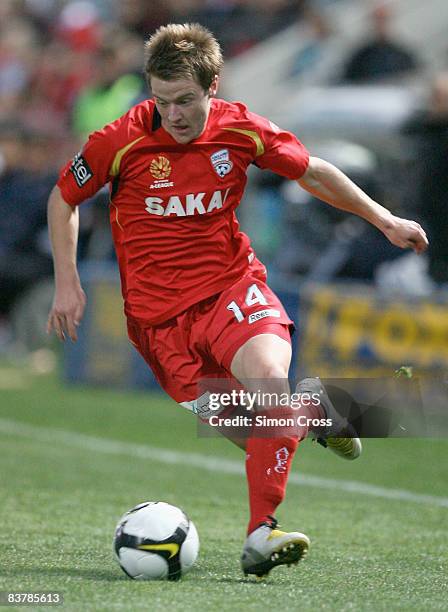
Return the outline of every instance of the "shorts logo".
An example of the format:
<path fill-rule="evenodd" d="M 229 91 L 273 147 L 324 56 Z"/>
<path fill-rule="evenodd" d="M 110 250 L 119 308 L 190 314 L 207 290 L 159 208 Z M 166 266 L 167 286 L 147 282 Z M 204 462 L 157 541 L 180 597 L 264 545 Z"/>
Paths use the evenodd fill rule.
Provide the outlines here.
<path fill-rule="evenodd" d="M 83 187 L 93 176 L 93 172 L 85 159 L 80 152 L 74 158 L 72 163 L 70 169 L 74 177 L 79 188 Z"/>
<path fill-rule="evenodd" d="M 150 171 L 152 175 L 155 179 L 166 179 L 170 176 L 172 169 L 169 160 L 163 156 L 159 156 L 158 158 L 154 158 L 151 162 L 150 167 Z"/>
<path fill-rule="evenodd" d="M 266 309 L 251 314 L 248 318 L 248 324 L 251 324 L 261 319 L 268 317 L 274 317 L 279 318 L 280 316 L 280 311 L 276 309 Z"/>
<path fill-rule="evenodd" d="M 233 168 L 233 164 L 230 160 L 229 153 L 228 149 L 222 149 L 212 154 L 210 157 L 211 162 L 215 171 L 221 179 L 225 177 Z"/>

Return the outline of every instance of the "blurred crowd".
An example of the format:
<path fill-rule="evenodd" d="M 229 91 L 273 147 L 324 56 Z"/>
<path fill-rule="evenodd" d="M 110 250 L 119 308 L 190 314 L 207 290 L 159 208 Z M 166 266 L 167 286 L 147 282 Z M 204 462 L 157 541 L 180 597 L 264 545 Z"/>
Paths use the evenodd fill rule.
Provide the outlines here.
<path fill-rule="evenodd" d="M 29 127 L 64 137 L 68 128 L 76 135 L 82 137 L 96 127 L 114 118 L 146 89 L 141 77 L 142 61 L 142 43 L 158 26 L 171 21 L 179 22 L 198 21 L 209 27 L 217 35 L 227 58 L 234 56 L 300 17 L 303 0 L 1 0 L 0 8 L 0 120 L 15 117 Z"/>
<path fill-rule="evenodd" d="M 211 29 L 220 41 L 227 59 L 238 55 L 290 24 L 307 20 L 320 45 L 332 33 L 332 25 L 325 20 L 322 6 L 336 0 L 0 0 L 0 283 L 2 287 L 0 305 L 0 349 L 2 341 L 2 324 L 23 292 L 41 279 L 51 277 L 52 267 L 46 227 L 46 201 L 61 165 L 76 152 L 88 133 L 123 114 L 132 105 L 148 95 L 142 75 L 143 41 L 160 25 L 170 22 L 198 21 Z M 415 191 L 421 201 L 415 206 L 440 247 L 433 252 L 437 261 L 431 263 L 431 273 L 437 282 L 448 282 L 448 255 L 444 235 L 448 222 L 445 201 L 448 172 L 448 75 L 440 75 L 432 85 L 427 108 L 402 128 L 421 160 Z M 419 72 L 422 64 L 417 52 L 396 39 L 390 24 L 391 13 L 385 4 L 379 4 L 370 12 L 371 36 L 353 50 L 337 80 L 341 84 L 381 83 L 395 77 Z M 110 244 L 98 249 L 102 240 L 90 241 L 99 216 L 104 228 L 106 206 L 86 205 L 81 230 L 80 257 L 88 255 L 93 243 L 94 256 L 110 255 Z M 314 214 L 287 224 L 291 228 L 297 227 L 296 238 L 300 248 L 300 232 L 309 222 L 311 234 L 314 224 L 317 249 L 322 249 L 334 238 L 332 217 L 319 218 Z M 372 241 L 368 268 L 355 272 L 348 262 L 342 269 L 343 274 L 369 279 L 377 262 L 378 246 Z M 279 185 L 267 178 L 260 198 L 265 196 L 268 212 L 281 200 Z M 296 74 L 316 58 L 316 45 L 311 45 L 297 63 Z M 269 261 L 275 242 L 271 224 L 265 236 L 266 249 L 259 254 Z M 368 251 L 363 237 L 358 246 L 364 257 Z M 374 195 L 375 185 L 364 185 L 362 177 L 354 177 Z M 295 272 L 306 273 L 308 264 L 296 267 Z M 423 207 L 428 198 L 431 192 L 431 204 Z M 387 257 L 395 257 L 395 252 L 387 252 Z M 335 263 L 333 252 L 327 258 Z M 351 258 L 356 263 L 356 249 Z M 291 251 L 291 262 L 297 256 Z"/>
<path fill-rule="evenodd" d="M 424 226 L 430 241 L 429 251 L 422 258 L 390 245 L 376 229 L 360 220 L 314 202 L 313 198 L 290 183 L 271 175 L 262 179 L 264 197 L 256 202 L 265 207 L 269 228 L 282 227 L 273 240 L 265 241 L 266 232 L 256 235 L 256 248 L 273 269 L 285 275 L 288 283 L 292 276 L 315 282 L 330 282 L 334 280 L 354 280 L 371 283 L 380 289 L 398 291 L 413 296 L 430 294 L 440 287 L 448 288 L 448 114 L 448 46 L 437 70 L 425 63 L 418 49 L 397 34 L 397 23 L 405 6 L 397 7 L 391 2 L 372 0 L 365 16 L 367 28 L 358 42 L 341 58 L 340 69 L 328 78 L 327 86 L 347 89 L 351 101 L 350 112 L 356 122 L 356 99 L 361 106 L 366 100 L 364 90 L 375 100 L 374 90 L 386 92 L 388 87 L 399 89 L 416 103 L 417 109 L 395 124 L 391 120 L 389 139 L 383 137 L 384 149 L 395 149 L 392 155 L 382 151 L 376 140 L 369 149 L 367 123 L 364 128 L 363 146 L 348 140 L 331 141 L 331 128 L 328 140 L 318 143 L 313 153 L 335 164 L 371 196 L 400 216 L 415 219 Z M 332 27 L 319 12 L 313 11 L 311 40 L 298 55 L 292 70 L 292 76 L 300 75 L 314 68 L 326 42 L 332 34 Z M 438 16 L 440 24 L 448 17 L 446 13 Z M 346 117 L 342 119 L 348 127 L 351 123 Z"/>

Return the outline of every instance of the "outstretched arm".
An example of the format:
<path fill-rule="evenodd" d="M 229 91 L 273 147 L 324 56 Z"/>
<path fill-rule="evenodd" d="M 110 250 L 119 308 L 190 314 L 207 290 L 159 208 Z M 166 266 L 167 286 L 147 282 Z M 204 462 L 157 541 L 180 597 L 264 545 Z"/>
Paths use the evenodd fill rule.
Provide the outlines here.
<path fill-rule="evenodd" d="M 311 157 L 307 171 L 298 181 L 299 185 L 314 196 L 337 208 L 360 216 L 378 228 L 388 239 L 393 244 L 401 248 L 411 248 L 417 253 L 421 253 L 428 247 L 428 241 L 424 230 L 418 223 L 395 216 L 385 208 L 373 200 L 355 184 L 343 173 L 330 163 L 315 157 Z"/>
<path fill-rule="evenodd" d="M 67 334 L 73 341 L 77 340 L 76 328 L 79 324 L 83 315 L 86 302 L 86 296 L 81 286 L 76 263 L 76 256 L 78 236 L 79 218 L 78 208 L 69 205 L 63 198 L 57 185 L 51 192 L 48 204 L 48 222 L 53 255 L 55 279 L 55 293 L 52 307 L 49 314 L 47 325 L 47 333 L 55 331 L 60 340 L 64 340 Z"/>

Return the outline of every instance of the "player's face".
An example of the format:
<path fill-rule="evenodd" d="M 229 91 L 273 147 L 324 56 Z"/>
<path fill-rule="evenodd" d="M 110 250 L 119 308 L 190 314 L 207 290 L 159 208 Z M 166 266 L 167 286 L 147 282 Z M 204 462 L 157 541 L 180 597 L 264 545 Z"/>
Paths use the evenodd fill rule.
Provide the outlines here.
<path fill-rule="evenodd" d="M 151 87 L 155 100 L 157 109 L 161 116 L 163 128 L 179 143 L 185 144 L 200 136 L 205 127 L 209 112 L 211 96 L 215 95 L 217 88 L 217 77 L 206 92 L 195 80 L 187 78 L 166 81 L 152 76 L 151 81 Z"/>

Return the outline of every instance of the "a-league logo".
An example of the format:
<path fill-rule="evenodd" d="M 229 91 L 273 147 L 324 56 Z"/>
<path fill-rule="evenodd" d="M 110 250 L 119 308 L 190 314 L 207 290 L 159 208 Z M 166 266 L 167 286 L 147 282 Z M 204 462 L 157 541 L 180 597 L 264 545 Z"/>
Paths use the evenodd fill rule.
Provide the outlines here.
<path fill-rule="evenodd" d="M 172 169 L 169 161 L 165 156 L 160 156 L 157 158 L 152 159 L 150 166 L 150 171 L 152 175 L 155 179 L 160 179 L 158 180 L 166 179 L 170 176 Z"/>

